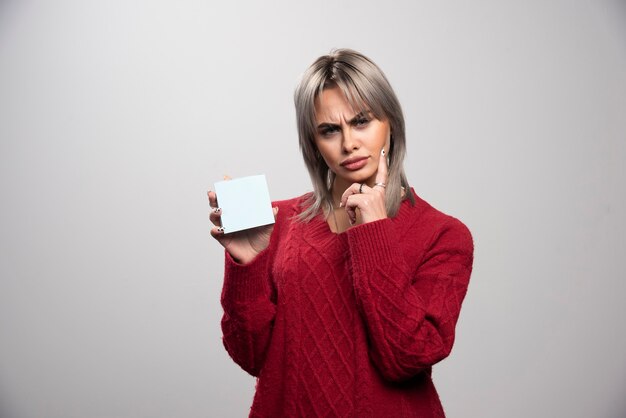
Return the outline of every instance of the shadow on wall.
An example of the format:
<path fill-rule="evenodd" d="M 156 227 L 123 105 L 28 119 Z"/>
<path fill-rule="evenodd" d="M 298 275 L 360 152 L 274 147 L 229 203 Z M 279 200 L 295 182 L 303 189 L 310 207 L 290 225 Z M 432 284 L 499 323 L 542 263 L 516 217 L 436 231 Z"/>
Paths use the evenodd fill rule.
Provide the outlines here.
<path fill-rule="evenodd" d="M 10 32 L 9 25 L 13 16 L 17 15 L 18 1 L 13 1 L 9 0 L 5 1 L 0 0 L 0 47 L 2 44 L 1 40 L 6 39 L 6 33 Z"/>
<path fill-rule="evenodd" d="M 618 31 L 616 38 L 620 40 L 623 46 L 622 51 L 626 57 L 626 1 L 620 0 L 612 0 L 612 1 L 607 11 L 608 16 L 614 19 L 615 24 L 613 26 Z"/>

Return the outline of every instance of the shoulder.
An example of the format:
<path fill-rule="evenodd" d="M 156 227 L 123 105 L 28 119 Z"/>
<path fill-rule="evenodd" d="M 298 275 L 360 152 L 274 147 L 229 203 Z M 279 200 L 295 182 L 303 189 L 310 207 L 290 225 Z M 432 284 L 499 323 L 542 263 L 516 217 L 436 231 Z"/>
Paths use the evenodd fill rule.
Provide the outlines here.
<path fill-rule="evenodd" d="M 432 241 L 439 241 L 445 238 L 446 241 L 451 240 L 455 242 L 460 246 L 472 250 L 473 248 L 473 240 L 472 235 L 468 227 L 459 219 L 436 208 L 416 194 L 412 188 L 411 190 L 415 199 L 415 204 L 411 205 L 409 201 L 404 203 L 408 208 L 407 223 L 411 224 L 411 229 L 419 229 L 423 231 L 424 235 L 430 236 Z"/>
<path fill-rule="evenodd" d="M 300 196 L 288 199 L 280 200 L 276 200 L 272 202 L 272 206 L 278 208 L 278 213 L 276 219 L 278 223 L 289 223 L 294 220 L 295 217 L 303 211 L 310 199 L 312 193 L 307 193 Z"/>
<path fill-rule="evenodd" d="M 301 212 L 303 204 L 307 201 L 311 194 L 312 193 L 307 193 L 300 196 L 288 199 L 272 201 L 272 207 L 279 207 L 279 212 L 288 212 L 292 216 Z"/>
<path fill-rule="evenodd" d="M 271 202 L 274 207 L 289 208 L 295 208 L 299 207 L 302 203 L 304 201 L 311 195 L 311 193 L 307 193 L 300 196 L 282 200 L 276 200 Z"/>

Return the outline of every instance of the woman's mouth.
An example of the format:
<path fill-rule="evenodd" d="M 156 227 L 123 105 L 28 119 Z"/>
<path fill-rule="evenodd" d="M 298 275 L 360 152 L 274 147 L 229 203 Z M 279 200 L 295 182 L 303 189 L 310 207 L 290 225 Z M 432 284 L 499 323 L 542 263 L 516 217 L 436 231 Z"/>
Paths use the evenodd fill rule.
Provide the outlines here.
<path fill-rule="evenodd" d="M 357 158 L 353 158 L 343 161 L 340 165 L 349 170 L 352 171 L 358 170 L 364 167 L 367 163 L 368 157 L 355 157 Z"/>

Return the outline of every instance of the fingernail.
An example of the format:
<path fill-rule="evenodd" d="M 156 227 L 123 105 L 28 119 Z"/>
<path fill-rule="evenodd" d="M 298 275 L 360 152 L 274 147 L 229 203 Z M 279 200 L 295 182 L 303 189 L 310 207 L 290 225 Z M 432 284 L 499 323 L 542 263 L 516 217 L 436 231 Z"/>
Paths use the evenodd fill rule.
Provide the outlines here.
<path fill-rule="evenodd" d="M 340 202 L 339 206 L 340 208 L 343 207 L 343 202 Z"/>

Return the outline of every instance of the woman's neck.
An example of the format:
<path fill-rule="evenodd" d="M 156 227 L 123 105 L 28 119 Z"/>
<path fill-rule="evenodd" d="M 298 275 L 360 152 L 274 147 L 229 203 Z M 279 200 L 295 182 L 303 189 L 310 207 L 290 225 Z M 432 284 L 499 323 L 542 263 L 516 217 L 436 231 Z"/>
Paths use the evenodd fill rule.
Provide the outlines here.
<path fill-rule="evenodd" d="M 333 208 L 337 208 L 338 207 L 341 200 L 341 198 L 348 186 L 340 184 L 336 181 L 333 184 L 331 191 L 332 197 L 332 202 Z"/>

